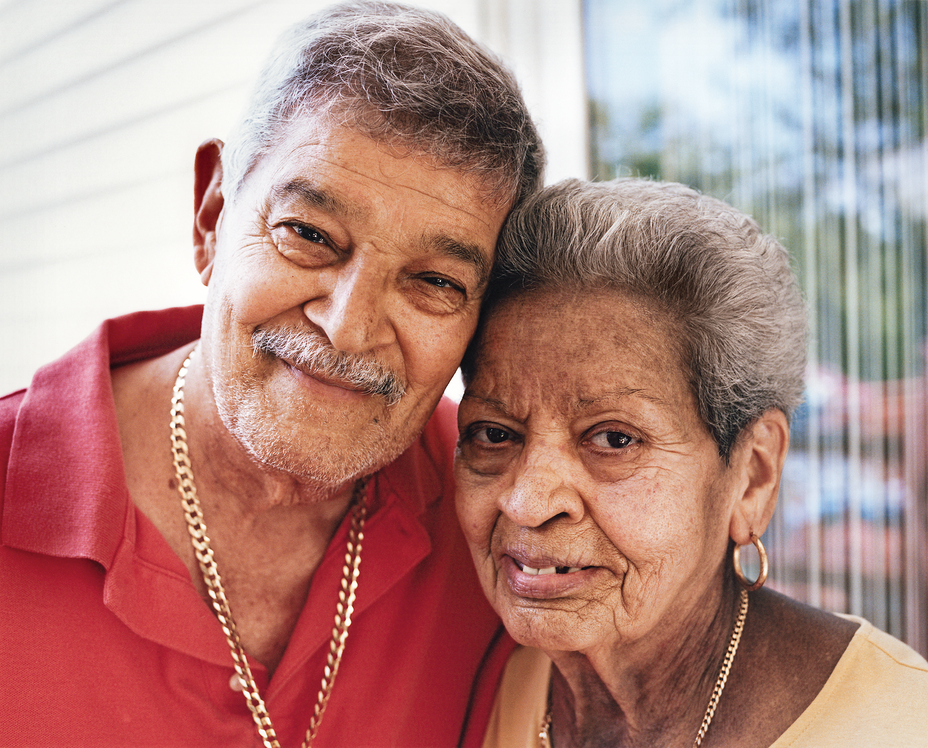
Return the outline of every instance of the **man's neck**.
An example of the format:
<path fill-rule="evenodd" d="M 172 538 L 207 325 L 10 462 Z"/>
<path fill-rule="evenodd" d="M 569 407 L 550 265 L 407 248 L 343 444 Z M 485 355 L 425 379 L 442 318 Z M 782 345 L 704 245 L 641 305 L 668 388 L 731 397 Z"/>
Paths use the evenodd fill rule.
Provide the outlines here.
<path fill-rule="evenodd" d="M 184 393 L 187 440 L 197 493 L 212 546 L 244 649 L 273 672 L 283 655 L 304 604 L 313 575 L 350 504 L 354 484 L 331 487 L 311 484 L 260 466 L 222 426 L 203 376 L 191 370 Z M 113 386 L 130 494 L 140 510 L 149 518 L 190 571 L 192 581 L 207 605 L 209 598 L 194 554 L 177 486 L 168 429 L 171 395 L 177 373 L 187 350 L 114 370 Z"/>

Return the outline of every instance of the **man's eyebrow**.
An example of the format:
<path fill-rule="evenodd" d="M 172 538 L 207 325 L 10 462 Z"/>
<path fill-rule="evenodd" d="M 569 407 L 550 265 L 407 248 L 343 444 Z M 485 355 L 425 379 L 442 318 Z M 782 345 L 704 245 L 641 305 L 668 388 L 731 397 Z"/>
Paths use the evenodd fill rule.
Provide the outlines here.
<path fill-rule="evenodd" d="M 274 201 L 286 201 L 294 199 L 307 205 L 319 208 L 333 214 L 348 215 L 355 212 L 330 193 L 308 181 L 297 179 L 274 185 L 271 192 Z M 492 265 L 477 245 L 461 242 L 449 237 L 441 236 L 431 244 L 440 252 L 473 265 L 477 272 L 477 287 L 482 288 L 488 283 Z"/>
<path fill-rule="evenodd" d="M 332 213 L 344 213 L 348 212 L 345 206 L 333 195 L 310 182 L 299 180 L 291 180 L 284 183 L 275 184 L 272 189 L 272 199 L 276 201 L 286 201 L 295 199 L 302 203 L 325 210 Z"/>
<path fill-rule="evenodd" d="M 448 237 L 440 237 L 435 243 L 439 251 L 454 258 L 459 259 L 475 267 L 477 274 L 477 287 L 482 288 L 488 283 L 491 270 L 491 264 L 478 246 L 472 244 L 459 242 Z"/>

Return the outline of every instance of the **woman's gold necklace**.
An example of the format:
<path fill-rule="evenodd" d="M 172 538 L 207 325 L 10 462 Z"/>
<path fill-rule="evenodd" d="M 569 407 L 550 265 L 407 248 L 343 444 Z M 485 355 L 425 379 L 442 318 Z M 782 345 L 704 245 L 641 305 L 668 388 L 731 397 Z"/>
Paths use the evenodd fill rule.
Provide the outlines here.
<path fill-rule="evenodd" d="M 740 595 L 739 613 L 732 633 L 727 651 L 699 731 L 694 742 L 694 748 L 699 748 L 708 730 L 725 687 L 743 630 L 748 608 L 748 592 L 742 588 Z M 541 748 L 550 748 L 551 744 L 550 733 L 552 714 L 549 706 L 539 732 L 539 741 Z"/>
<path fill-rule="evenodd" d="M 179 370 L 174 387 L 171 412 L 171 437 L 174 466 L 186 519 L 194 550 L 213 608 L 221 625 L 231 651 L 234 667 L 259 734 L 266 748 L 279 748 L 279 743 L 267 710 L 253 677 L 235 625 L 210 544 L 194 482 L 186 439 L 183 399 L 183 390 L 193 351 Z M 355 483 L 352 499 L 352 516 L 333 631 L 325 668 L 313 715 L 302 746 L 308 748 L 315 738 L 335 682 L 348 635 L 358 583 L 364 528 L 367 511 L 365 496 L 366 478 Z"/>

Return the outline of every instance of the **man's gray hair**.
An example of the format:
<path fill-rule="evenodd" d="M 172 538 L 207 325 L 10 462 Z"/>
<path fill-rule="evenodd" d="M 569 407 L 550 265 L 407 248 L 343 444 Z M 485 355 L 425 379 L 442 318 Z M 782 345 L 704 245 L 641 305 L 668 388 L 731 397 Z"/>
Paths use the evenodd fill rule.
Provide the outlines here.
<path fill-rule="evenodd" d="M 310 113 L 329 123 L 350 127 L 378 140 L 428 155 L 441 164 L 474 175 L 498 205 L 516 202 L 540 186 L 544 164 L 543 148 L 513 75 L 496 56 L 476 43 L 446 17 L 436 12 L 390 3 L 368 1 L 339 4 L 294 26 L 281 37 L 256 87 L 242 121 L 223 150 L 223 195 L 231 200 L 259 159 L 283 139 L 287 122 L 296 115 Z"/>
<path fill-rule="evenodd" d="M 498 265 L 485 301 L 484 318 L 503 300 L 531 289 L 614 288 L 647 298 L 675 322 L 682 335 L 683 364 L 704 421 L 726 462 L 741 431 L 770 408 L 780 409 L 789 417 L 802 398 L 806 355 L 806 308 L 786 250 L 772 237 L 764 234 L 753 219 L 723 202 L 681 185 L 637 179 L 623 179 L 595 184 L 569 179 L 538 192 L 510 216 L 498 242 Z M 474 345 L 462 365 L 466 382 L 474 374 Z"/>

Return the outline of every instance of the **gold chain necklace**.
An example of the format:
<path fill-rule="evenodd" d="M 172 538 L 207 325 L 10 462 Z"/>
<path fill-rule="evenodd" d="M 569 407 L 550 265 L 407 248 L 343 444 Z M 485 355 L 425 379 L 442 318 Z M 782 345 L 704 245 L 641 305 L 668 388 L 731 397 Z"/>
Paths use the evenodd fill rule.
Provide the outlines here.
<path fill-rule="evenodd" d="M 182 390 L 195 348 L 180 367 L 174 387 L 171 412 L 171 440 L 174 465 L 183 507 L 195 554 L 214 609 L 229 645 L 235 670 L 242 685 L 247 704 L 266 748 L 280 748 L 270 717 L 253 677 L 235 625 L 210 543 L 195 487 L 186 438 Z M 352 499 L 352 516 L 332 634 L 325 668 L 313 715 L 302 746 L 308 748 L 315 739 L 338 672 L 350 626 L 358 583 L 364 528 L 367 512 L 365 497 L 366 478 L 355 483 Z"/>
<path fill-rule="evenodd" d="M 740 595 L 739 613 L 730 640 L 729 645 L 702 723 L 694 743 L 694 748 L 699 748 L 708 730 L 725 687 L 733 661 L 739 645 L 748 609 L 748 592 L 742 588 Z M 542 748 L 550 748 L 551 709 L 549 707 L 543 720 L 539 733 L 539 743 Z"/>

